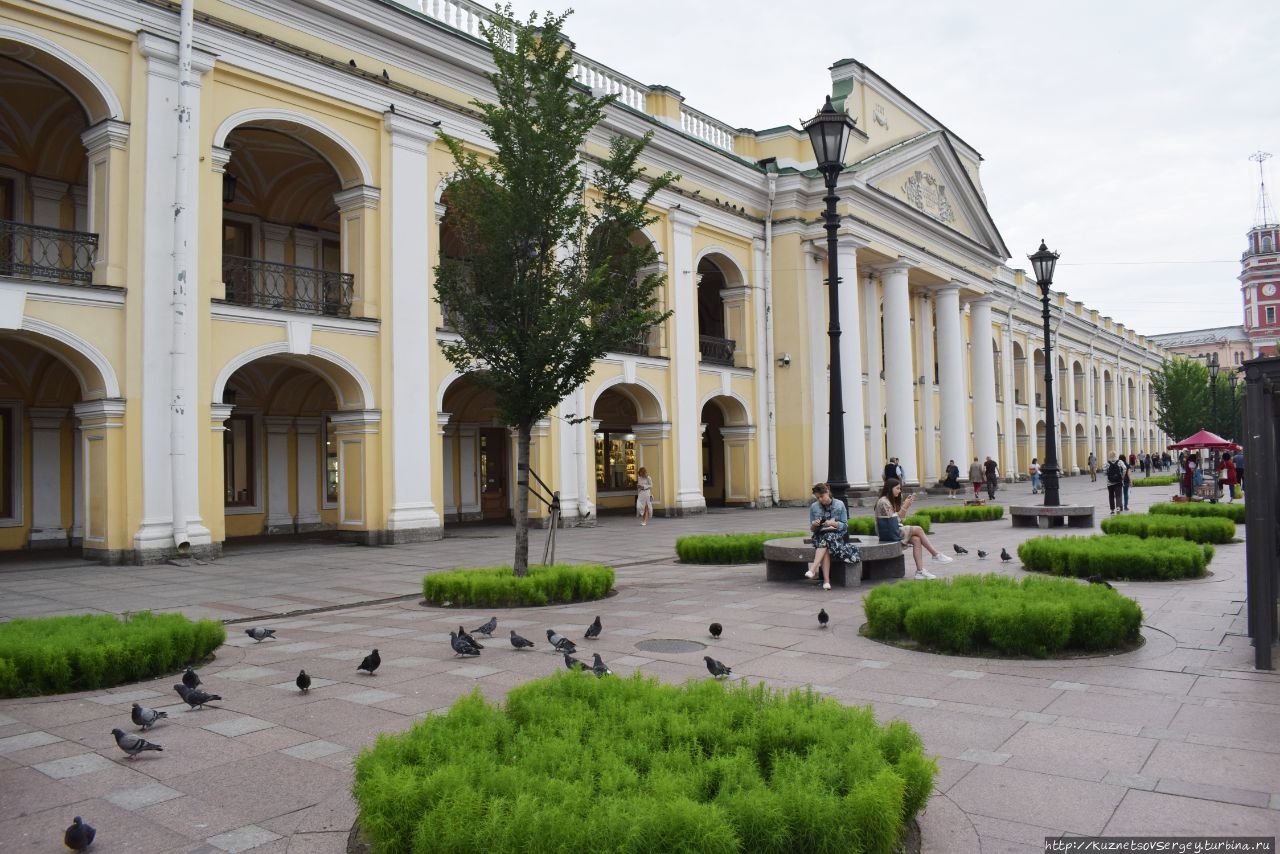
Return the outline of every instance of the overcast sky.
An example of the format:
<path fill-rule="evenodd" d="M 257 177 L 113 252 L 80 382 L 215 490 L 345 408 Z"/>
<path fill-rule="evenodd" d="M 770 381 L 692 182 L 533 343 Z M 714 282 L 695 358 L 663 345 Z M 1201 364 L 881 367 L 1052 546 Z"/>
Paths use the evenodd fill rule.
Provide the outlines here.
<path fill-rule="evenodd" d="M 1144 334 L 1240 324 L 1239 258 L 1258 203 L 1258 167 L 1247 158 L 1258 149 L 1278 155 L 1266 164 L 1274 202 L 1280 195 L 1280 3 L 1124 0 L 1029 3 L 1024 0 L 854 0 L 796 3 L 725 0 L 650 0 L 637 4 L 607 0 L 576 0 L 565 30 L 581 53 L 643 83 L 671 85 L 693 106 L 734 127 L 763 128 L 798 122 L 813 115 L 830 89 L 830 64 L 851 57 L 873 69 L 983 155 L 982 183 L 993 218 L 1013 256 L 1010 266 L 1029 268 L 1026 258 L 1043 238 L 1061 255 L 1054 287 Z M 515 0 L 519 14 L 564 5 Z"/>

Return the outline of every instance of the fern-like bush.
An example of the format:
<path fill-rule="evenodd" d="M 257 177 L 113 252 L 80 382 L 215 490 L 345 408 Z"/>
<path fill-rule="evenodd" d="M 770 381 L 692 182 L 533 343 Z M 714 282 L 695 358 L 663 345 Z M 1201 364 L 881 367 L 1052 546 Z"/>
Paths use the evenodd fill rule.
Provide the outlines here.
<path fill-rule="evenodd" d="M 145 610 L 122 618 L 111 615 L 61 616 L 17 619 L 0 624 L 0 697 L 24 697 L 107 688 L 168 673 L 206 657 L 227 639 L 222 623 L 207 619 L 194 622 L 179 613 L 154 614 Z"/>
<path fill-rule="evenodd" d="M 756 533 L 693 535 L 677 538 L 675 551 L 682 562 L 696 564 L 719 564 L 758 563 L 764 561 L 763 546 L 765 542 L 772 539 L 802 537 L 807 536 L 805 532 L 785 532 L 781 533 Z"/>
<path fill-rule="evenodd" d="M 1193 542 L 1221 544 L 1231 542 L 1235 534 L 1235 524 L 1228 518 L 1167 515 L 1156 514 L 1152 515 L 1123 515 L 1106 518 L 1100 525 L 1105 534 L 1130 534 L 1141 538 L 1156 537 L 1182 538 Z"/>
<path fill-rule="evenodd" d="M 1177 475 L 1154 475 L 1144 478 L 1134 478 L 1131 482 L 1131 486 L 1136 487 L 1146 487 L 1169 486 L 1178 483 L 1179 479 Z"/>
<path fill-rule="evenodd" d="M 677 687 L 639 676 L 599 679 L 563 672 L 513 688 L 502 707 L 487 703 L 478 689 L 458 699 L 446 715 L 423 719 L 402 735 L 383 735 L 356 759 L 354 789 L 360 824 L 376 854 L 579 851 L 686 852 L 895 851 L 909 822 L 925 807 L 938 768 L 923 752 L 920 737 L 902 720 L 879 726 L 870 707 L 847 707 L 817 694 L 703 680 Z"/>
<path fill-rule="evenodd" d="M 1214 553 L 1213 545 L 1197 544 L 1181 539 L 1154 537 L 1146 539 L 1126 534 L 1109 534 L 1088 536 L 1043 536 L 1027 540 L 1018 547 L 1018 556 L 1027 569 L 1056 575 L 1083 578 L 1095 575 L 1108 579 L 1139 580 L 1172 580 L 1201 577 Z"/>
<path fill-rule="evenodd" d="M 915 511 L 915 515 L 928 517 L 933 523 L 960 522 L 972 522 L 996 520 L 1003 518 L 1004 507 L 1000 505 L 984 505 L 982 506 L 945 506 L 920 508 Z"/>
<path fill-rule="evenodd" d="M 1229 519 L 1236 524 L 1245 524 L 1245 504 L 1233 504 L 1198 502 L 1183 502 L 1181 503 L 1160 503 L 1150 506 L 1148 514 L 1179 516 L 1202 517 L 1217 517 Z"/>
<path fill-rule="evenodd" d="M 1031 576 L 1018 580 L 995 574 L 979 576 L 961 575 L 949 580 L 876 587 L 864 600 L 868 637 L 893 641 L 910 639 L 934 651 L 956 654 L 991 651 L 1007 655 L 1028 655 L 1042 658 L 1062 653 L 1099 651 L 1124 648 L 1137 642 L 1143 613 L 1135 602 L 1104 586 L 1084 584 L 1072 580 Z"/>
<path fill-rule="evenodd" d="M 527 576 L 516 578 L 511 566 L 461 569 L 425 575 L 423 581 L 424 602 L 431 605 L 452 605 L 466 607 L 498 607 L 539 606 L 602 599 L 613 587 L 615 575 L 612 568 L 600 565 L 530 565 Z"/>

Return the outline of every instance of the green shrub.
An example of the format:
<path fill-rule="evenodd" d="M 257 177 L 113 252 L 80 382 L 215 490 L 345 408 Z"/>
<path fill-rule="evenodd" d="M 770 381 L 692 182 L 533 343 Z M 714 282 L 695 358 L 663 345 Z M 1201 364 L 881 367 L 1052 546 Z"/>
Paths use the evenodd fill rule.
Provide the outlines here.
<path fill-rule="evenodd" d="M 1031 576 L 1018 580 L 995 574 L 979 576 L 961 576 L 935 583 L 915 583 L 876 587 L 864 599 L 868 636 L 886 640 L 910 639 L 936 651 L 957 654 L 989 649 L 1008 655 L 1028 655 L 1041 658 L 1063 652 L 1118 649 L 1137 641 L 1143 613 L 1135 602 L 1104 586 L 1083 584 L 1072 580 Z"/>
<path fill-rule="evenodd" d="M 874 516 L 856 516 L 849 519 L 848 528 L 850 533 L 859 536 L 873 536 L 877 534 Z M 902 520 L 902 524 L 919 526 L 928 534 L 931 530 L 931 519 L 922 513 L 915 513 Z"/>
<path fill-rule="evenodd" d="M 1133 515 L 1113 516 L 1102 521 L 1101 528 L 1105 534 L 1130 534 L 1141 538 L 1156 537 L 1180 538 L 1199 543 L 1230 543 L 1235 534 L 1235 525 L 1230 519 L 1189 516 L 1157 515 Z"/>
<path fill-rule="evenodd" d="M 1244 503 L 1236 504 L 1197 502 L 1180 502 L 1178 503 L 1159 503 L 1152 506 L 1148 509 L 1148 514 L 1199 517 L 1219 517 L 1229 519 L 1236 524 L 1245 524 L 1245 507 Z"/>
<path fill-rule="evenodd" d="M 1136 487 L 1146 487 L 1169 486 L 1178 483 L 1179 479 L 1177 475 L 1153 475 L 1143 478 L 1133 478 L 1131 481 L 1131 486 Z"/>
<path fill-rule="evenodd" d="M 16 619 L 0 625 L 0 697 L 35 696 L 112 687 L 128 682 L 156 677 L 205 658 L 226 640 L 224 625 L 211 619 L 193 622 L 181 614 L 154 614 L 145 610 L 120 618 L 110 615 L 65 616 Z"/>
<path fill-rule="evenodd" d="M 676 542 L 676 552 L 681 562 L 699 564 L 717 564 L 758 563 L 764 561 L 763 546 L 765 542 L 772 539 L 802 537 L 809 536 L 803 532 L 759 533 L 696 535 L 679 537 Z"/>
<path fill-rule="evenodd" d="M 614 586 L 614 571 L 610 567 L 588 564 L 578 565 L 556 564 L 552 565 L 531 565 L 525 578 L 514 577 L 512 566 L 461 569 L 425 575 L 423 579 L 423 595 L 427 604 L 473 607 L 539 606 L 602 599 Z"/>
<path fill-rule="evenodd" d="M 915 511 L 916 516 L 925 516 L 935 523 L 958 522 L 972 522 L 996 520 L 1003 518 L 1004 507 L 1000 505 L 984 505 L 982 506 L 946 506 L 921 508 Z"/>
<path fill-rule="evenodd" d="M 1146 580 L 1172 580 L 1201 577 L 1214 552 L 1211 545 L 1200 545 L 1181 539 L 1153 537 L 1147 539 L 1125 534 L 1086 536 L 1043 536 L 1027 540 L 1018 547 L 1018 555 L 1024 565 L 1030 570 L 1080 578 L 1097 575 L 1107 579 Z"/>
<path fill-rule="evenodd" d="M 929 797 L 938 767 L 923 754 L 920 737 L 902 720 L 879 726 L 870 707 L 847 707 L 817 694 L 703 680 L 676 687 L 643 677 L 594 679 L 564 672 L 512 689 L 503 708 L 489 705 L 478 690 L 457 700 L 446 715 L 425 718 L 403 734 L 382 736 L 356 759 L 354 789 L 360 824 L 376 854 L 429 852 L 656 851 L 710 852 L 765 851 L 837 851 L 892 852 Z"/>

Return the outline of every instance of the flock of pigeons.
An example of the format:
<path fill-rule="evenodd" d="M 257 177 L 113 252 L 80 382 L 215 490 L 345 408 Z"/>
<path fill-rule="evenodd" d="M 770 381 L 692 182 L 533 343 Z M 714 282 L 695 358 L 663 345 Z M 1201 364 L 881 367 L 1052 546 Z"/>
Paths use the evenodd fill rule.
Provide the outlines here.
<path fill-rule="evenodd" d="M 1000 557 L 1001 561 L 1007 563 L 1013 560 L 1013 556 L 1008 552 L 1006 548 L 1002 547 L 1000 553 Z M 956 555 L 964 555 L 969 554 L 969 550 L 963 546 L 958 544 L 953 544 Z M 988 552 L 980 548 L 975 551 L 979 559 L 984 559 L 988 557 Z"/>

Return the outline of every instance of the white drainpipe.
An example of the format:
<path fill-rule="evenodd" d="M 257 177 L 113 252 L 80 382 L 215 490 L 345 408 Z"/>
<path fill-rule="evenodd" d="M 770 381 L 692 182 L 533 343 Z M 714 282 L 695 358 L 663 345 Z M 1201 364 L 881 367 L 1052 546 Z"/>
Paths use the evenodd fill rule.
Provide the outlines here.
<path fill-rule="evenodd" d="M 763 281 L 765 309 L 765 351 L 768 463 L 772 505 L 777 506 L 779 499 L 779 490 L 775 401 L 775 372 L 776 366 L 773 343 L 772 296 L 772 222 L 776 191 L 777 174 L 766 166 L 766 177 L 768 188 L 768 203 L 765 221 L 764 239 L 765 243 Z"/>
<path fill-rule="evenodd" d="M 191 96 L 193 87 L 190 81 L 193 33 L 193 0 L 182 0 L 179 23 L 178 64 L 179 83 L 177 113 L 174 206 L 171 376 L 170 449 L 172 518 L 174 544 L 180 554 L 187 553 L 189 546 L 183 477 L 185 470 L 186 445 L 185 412 L 188 403 L 184 386 L 187 368 L 187 296 L 190 279 L 188 267 L 187 236 L 188 180 L 191 138 Z"/>

